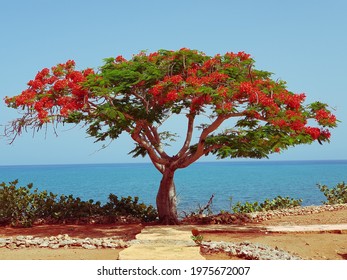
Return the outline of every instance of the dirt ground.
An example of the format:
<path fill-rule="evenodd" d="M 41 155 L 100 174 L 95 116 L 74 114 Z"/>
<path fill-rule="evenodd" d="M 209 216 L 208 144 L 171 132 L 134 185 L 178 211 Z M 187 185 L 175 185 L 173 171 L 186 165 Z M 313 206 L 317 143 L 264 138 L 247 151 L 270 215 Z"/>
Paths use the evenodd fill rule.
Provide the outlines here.
<path fill-rule="evenodd" d="M 347 259 L 347 232 L 293 233 L 267 233 L 254 231 L 250 232 L 210 232 L 202 232 L 204 240 L 237 242 L 248 241 L 263 244 L 279 248 L 300 256 L 304 259 L 321 259 L 340 260 Z M 134 239 L 136 234 L 140 232 L 144 225 L 135 224 L 133 225 L 48 225 L 35 226 L 31 228 L 22 228 L 0 227 L 0 237 L 16 236 L 21 235 L 29 235 L 42 237 L 47 236 L 55 236 L 61 234 L 67 234 L 72 237 L 87 238 L 85 237 L 98 238 L 112 236 L 120 239 L 129 240 Z M 72 259 L 81 260 L 114 260 L 118 258 L 119 249 L 101 249 L 97 250 L 75 249 L 40 249 L 32 248 L 11 250 L 6 248 L 0 248 L 0 260 L 21 260 L 25 259 L 36 260 L 44 259 L 47 260 L 67 260 Z M 323 224 L 347 224 L 347 209 L 335 211 L 328 211 L 320 213 L 301 216 L 290 216 L 272 219 L 256 225 L 300 225 Z M 208 259 L 235 259 L 225 254 L 214 254 L 212 255 L 203 255 Z"/>
<path fill-rule="evenodd" d="M 333 232 L 323 232 L 315 233 L 311 232 L 303 233 L 271 233 L 259 232 L 237 233 L 226 232 L 220 233 L 209 233 L 211 232 L 202 233 L 204 240 L 234 242 L 239 242 L 246 241 L 263 244 L 285 250 L 299 256 L 304 259 L 325 260 L 347 260 L 347 232 L 339 231 Z M 268 226 L 283 225 L 302 225 L 325 224 L 347 224 L 347 209 L 335 211 L 328 211 L 314 214 L 298 216 L 288 216 L 279 218 L 275 218 L 258 224 Z M 224 254 L 216 254 L 212 255 L 205 255 L 206 259 L 226 259 L 235 258 Z"/>

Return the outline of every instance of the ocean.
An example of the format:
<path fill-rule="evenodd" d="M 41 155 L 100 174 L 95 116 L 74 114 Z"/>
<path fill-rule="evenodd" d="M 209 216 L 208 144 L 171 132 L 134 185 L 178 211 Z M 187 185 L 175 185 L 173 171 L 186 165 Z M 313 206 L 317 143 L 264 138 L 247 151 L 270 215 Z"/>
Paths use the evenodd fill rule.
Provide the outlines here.
<path fill-rule="evenodd" d="M 303 205 L 320 205 L 326 199 L 317 187 L 317 184 L 325 184 L 332 187 L 341 182 L 347 182 L 347 160 L 331 161 L 265 161 L 227 161 L 203 162 L 197 163 L 176 172 L 175 181 L 178 198 L 178 209 L 180 213 L 198 210 L 199 205 L 204 207 L 213 193 L 214 195 L 212 210 L 216 213 L 222 210 L 230 210 L 231 197 L 234 204 L 238 201 L 245 202 L 263 201 L 267 198 L 271 199 L 279 195 L 291 197 L 297 199 L 303 199 Z M 130 164 L 87 164 L 65 165 L 0 166 L 0 182 L 8 182 L 18 179 L 20 187 L 32 182 L 35 188 L 59 194 L 72 195 L 85 200 L 92 199 L 103 203 L 107 202 L 110 193 L 120 196 L 138 196 L 140 201 L 149 204 L 155 205 L 155 198 L 161 177 L 159 172 L 149 163 L 134 163 Z"/>

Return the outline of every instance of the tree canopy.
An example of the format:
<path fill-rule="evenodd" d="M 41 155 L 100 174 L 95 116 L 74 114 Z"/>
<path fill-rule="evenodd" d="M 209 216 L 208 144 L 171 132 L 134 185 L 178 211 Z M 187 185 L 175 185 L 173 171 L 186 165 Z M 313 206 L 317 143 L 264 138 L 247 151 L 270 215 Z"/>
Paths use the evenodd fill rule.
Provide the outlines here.
<path fill-rule="evenodd" d="M 23 116 L 12 122 L 6 129 L 6 134 L 13 139 L 26 128 L 40 129 L 46 123 L 81 123 L 85 125 L 87 133 L 98 141 L 118 138 L 122 132 L 128 133 L 135 142 L 135 148 L 130 152 L 135 156 L 148 156 L 161 174 L 188 166 L 204 155 L 213 154 L 219 158 L 236 157 L 261 158 L 299 144 L 309 144 L 316 140 L 321 143 L 329 141 L 330 135 L 329 129 L 336 126 L 337 120 L 325 103 L 317 102 L 305 105 L 305 93 L 296 94 L 288 90 L 284 81 L 272 79 L 272 73 L 255 69 L 253 60 L 250 55 L 243 52 L 234 53 L 230 52 L 221 55 L 209 56 L 199 51 L 184 48 L 177 51 L 161 50 L 153 53 L 141 52 L 128 60 L 121 56 L 105 59 L 105 63 L 98 69 L 76 70 L 74 61 L 70 60 L 65 63 L 41 70 L 20 95 L 6 98 L 5 101 L 9 107 L 21 109 Z M 187 131 L 182 145 L 175 155 L 169 155 L 165 150 L 164 142 L 173 136 L 170 131 L 160 131 L 161 126 L 173 115 L 185 115 Z M 193 131 L 199 131 L 198 140 L 193 139 Z M 198 116 L 206 116 L 203 123 L 198 122 Z M 221 123 L 229 126 L 221 130 Z"/>

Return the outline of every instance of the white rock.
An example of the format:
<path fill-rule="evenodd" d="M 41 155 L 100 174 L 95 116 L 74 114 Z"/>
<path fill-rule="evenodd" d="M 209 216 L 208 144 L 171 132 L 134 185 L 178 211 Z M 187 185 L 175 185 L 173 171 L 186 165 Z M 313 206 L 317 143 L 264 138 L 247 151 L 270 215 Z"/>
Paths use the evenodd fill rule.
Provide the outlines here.
<path fill-rule="evenodd" d="M 81 246 L 85 249 L 96 249 L 97 247 L 93 245 L 88 244 L 84 244 Z"/>
<path fill-rule="evenodd" d="M 49 246 L 48 247 L 52 249 L 57 249 L 61 246 L 58 244 L 49 244 Z"/>
<path fill-rule="evenodd" d="M 44 241 L 38 246 L 43 248 L 45 247 L 48 247 L 49 246 L 49 242 L 48 241 Z"/>

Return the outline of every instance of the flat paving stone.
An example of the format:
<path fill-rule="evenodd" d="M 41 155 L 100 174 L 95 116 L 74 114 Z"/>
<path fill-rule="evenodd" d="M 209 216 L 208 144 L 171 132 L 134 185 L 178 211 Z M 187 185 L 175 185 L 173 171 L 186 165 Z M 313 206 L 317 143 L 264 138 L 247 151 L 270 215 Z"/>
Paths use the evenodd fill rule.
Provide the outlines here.
<path fill-rule="evenodd" d="M 188 230 L 178 230 L 173 227 L 156 226 L 154 227 L 145 227 L 136 237 L 136 243 L 127 248 L 119 253 L 119 259 L 122 260 L 202 260 L 206 259 L 200 254 L 200 247 L 195 244 L 191 239 L 191 232 Z"/>

